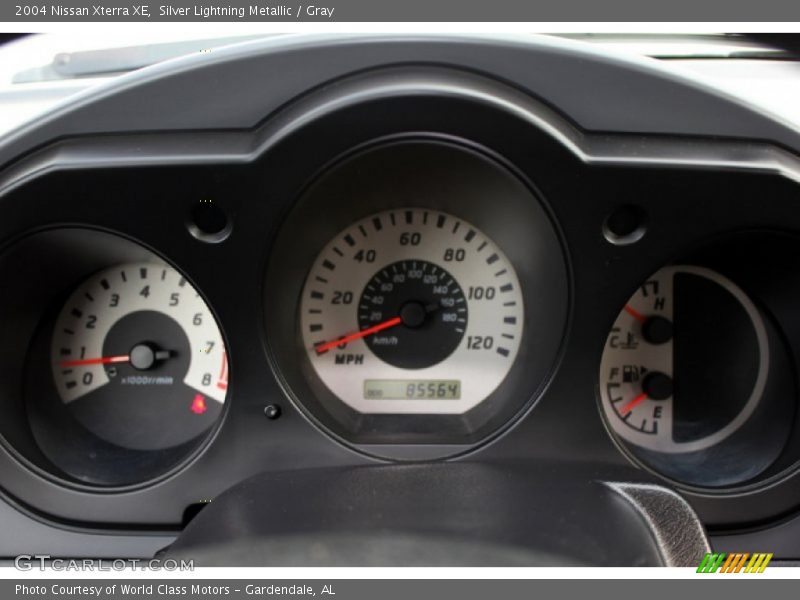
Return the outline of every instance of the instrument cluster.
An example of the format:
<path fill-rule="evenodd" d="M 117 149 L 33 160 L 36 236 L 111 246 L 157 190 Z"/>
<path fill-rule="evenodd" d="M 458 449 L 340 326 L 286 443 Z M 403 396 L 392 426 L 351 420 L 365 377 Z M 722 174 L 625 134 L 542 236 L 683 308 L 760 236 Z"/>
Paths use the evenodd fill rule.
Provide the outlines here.
<path fill-rule="evenodd" d="M 792 511 L 800 458 L 797 374 L 800 370 L 800 221 L 795 210 L 797 183 L 771 169 L 718 167 L 710 160 L 686 166 L 693 140 L 673 139 L 675 158 L 646 157 L 647 143 L 632 144 L 630 135 L 578 134 L 574 125 L 531 96 L 482 76 L 422 68 L 361 75 L 308 93 L 240 137 L 208 133 L 206 154 L 196 160 L 159 155 L 191 144 L 169 131 L 110 140 L 87 137 L 62 147 L 56 164 L 43 170 L 34 158 L 22 158 L 0 188 L 0 280 L 7 284 L 0 298 L 4 342 L 0 347 L 0 485 L 41 513 L 76 522 L 176 527 L 197 506 L 256 473 L 389 462 L 510 460 L 588 466 L 597 476 L 665 483 L 680 490 L 710 526 L 733 527 Z M 112 143 L 117 161 L 80 161 L 107 151 Z M 423 75 L 459 85 L 420 88 Z"/>

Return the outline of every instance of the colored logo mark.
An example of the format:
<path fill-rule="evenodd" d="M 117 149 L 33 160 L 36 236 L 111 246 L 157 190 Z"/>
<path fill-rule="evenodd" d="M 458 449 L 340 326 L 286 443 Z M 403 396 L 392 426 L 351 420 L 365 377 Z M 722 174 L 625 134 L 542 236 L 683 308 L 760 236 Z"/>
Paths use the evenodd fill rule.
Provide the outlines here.
<path fill-rule="evenodd" d="M 701 562 L 697 569 L 696 573 L 763 573 L 773 556 L 773 553 L 707 553 Z"/>

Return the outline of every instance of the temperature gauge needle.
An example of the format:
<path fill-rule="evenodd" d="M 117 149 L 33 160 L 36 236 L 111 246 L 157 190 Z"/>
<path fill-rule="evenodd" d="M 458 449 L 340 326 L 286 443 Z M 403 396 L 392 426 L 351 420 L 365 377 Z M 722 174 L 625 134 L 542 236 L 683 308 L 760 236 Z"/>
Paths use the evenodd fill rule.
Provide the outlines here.
<path fill-rule="evenodd" d="M 396 326 L 402 323 L 402 319 L 398 316 L 371 327 L 362 330 L 328 342 L 320 344 L 315 347 L 317 354 L 322 354 L 339 345 L 354 341 Z"/>
<path fill-rule="evenodd" d="M 114 356 L 93 358 L 62 361 L 60 364 L 61 367 L 70 367 L 91 365 L 104 364 L 125 363 L 130 362 L 130 355 L 121 355 L 119 356 Z"/>
<path fill-rule="evenodd" d="M 640 322 L 641 324 L 648 320 L 645 316 L 633 308 L 629 305 L 625 305 L 624 310 L 636 320 Z"/>

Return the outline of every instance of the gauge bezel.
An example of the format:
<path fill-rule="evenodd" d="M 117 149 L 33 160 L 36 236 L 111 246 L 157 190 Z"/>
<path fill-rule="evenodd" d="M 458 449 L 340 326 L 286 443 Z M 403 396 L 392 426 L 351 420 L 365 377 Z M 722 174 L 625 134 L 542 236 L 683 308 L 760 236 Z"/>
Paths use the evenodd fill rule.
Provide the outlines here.
<path fill-rule="evenodd" d="M 533 186 L 501 158 L 476 144 L 444 135 L 405 134 L 386 137 L 363 144 L 337 158 L 305 190 L 282 225 L 273 250 L 265 287 L 265 314 L 270 354 L 291 398 L 312 421 L 344 443 L 383 458 L 423 459 L 447 457 L 468 450 L 508 427 L 533 404 L 551 376 L 560 355 L 569 313 L 568 267 L 561 240 L 549 214 Z M 478 227 L 502 250 L 517 273 L 522 288 L 525 322 L 518 357 L 499 387 L 478 405 L 463 414 L 439 415 L 368 414 L 356 412 L 329 391 L 310 364 L 299 327 L 299 298 L 308 272 L 322 249 L 339 233 L 361 219 L 380 211 L 401 208 L 426 208 L 451 214 Z M 468 172 L 470 184 L 459 183 L 459 195 L 440 193 Z M 410 166 L 428 165 L 428 178 L 408 178 Z M 332 211 L 326 207 L 326 198 L 349 197 Z M 486 190 L 502 191 L 502 201 L 486 202 Z M 392 193 L 391 182 L 405 181 L 403 193 Z M 294 315 L 293 322 L 275 316 L 288 314 Z M 400 165 L 390 175 L 386 165 Z M 309 219 L 322 211 L 326 218 Z M 535 294 L 539 289 L 549 289 L 547 294 Z M 280 294 L 269 292 L 279 287 Z"/>

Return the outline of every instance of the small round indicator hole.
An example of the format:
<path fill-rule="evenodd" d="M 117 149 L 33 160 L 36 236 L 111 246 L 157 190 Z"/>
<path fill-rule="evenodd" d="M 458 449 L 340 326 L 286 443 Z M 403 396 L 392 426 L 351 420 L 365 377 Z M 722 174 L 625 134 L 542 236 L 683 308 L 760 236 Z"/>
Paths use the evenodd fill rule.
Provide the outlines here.
<path fill-rule="evenodd" d="M 619 246 L 632 244 L 638 242 L 646 234 L 646 212 L 638 206 L 626 205 L 616 209 L 608 216 L 603 225 L 603 234 L 607 241 L 615 245 Z"/>
<path fill-rule="evenodd" d="M 224 241 L 230 234 L 232 226 L 227 214 L 220 206 L 210 199 L 201 199 L 192 205 L 187 222 L 187 228 L 193 237 L 203 242 L 210 243 L 218 243 Z"/>

